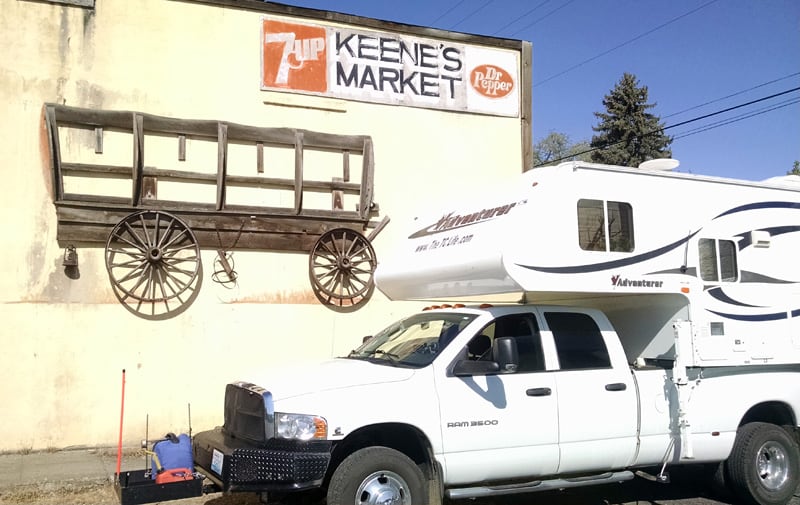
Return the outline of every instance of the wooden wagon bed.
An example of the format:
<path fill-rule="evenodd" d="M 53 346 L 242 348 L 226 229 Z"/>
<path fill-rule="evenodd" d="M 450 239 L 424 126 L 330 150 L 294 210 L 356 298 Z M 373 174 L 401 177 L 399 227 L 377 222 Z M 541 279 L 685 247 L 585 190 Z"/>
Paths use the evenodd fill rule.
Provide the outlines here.
<path fill-rule="evenodd" d="M 45 115 L 52 165 L 53 194 L 57 217 L 57 239 L 62 247 L 105 246 L 106 265 L 115 295 L 130 312 L 148 319 L 164 319 L 180 313 L 192 303 L 202 282 L 201 248 L 216 249 L 229 282 L 235 282 L 227 249 L 298 252 L 309 253 L 309 276 L 314 293 L 323 304 L 340 311 L 354 310 L 369 299 L 374 289 L 373 274 L 377 262 L 370 242 L 389 220 L 375 221 L 379 209 L 373 199 L 374 153 L 370 136 L 331 134 L 298 129 L 249 126 L 222 121 L 172 118 L 131 111 L 109 111 L 45 104 Z"/>

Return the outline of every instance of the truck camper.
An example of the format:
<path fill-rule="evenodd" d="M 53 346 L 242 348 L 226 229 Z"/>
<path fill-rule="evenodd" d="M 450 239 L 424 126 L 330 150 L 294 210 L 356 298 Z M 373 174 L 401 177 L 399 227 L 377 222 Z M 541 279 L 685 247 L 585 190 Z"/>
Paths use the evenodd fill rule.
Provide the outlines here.
<path fill-rule="evenodd" d="M 259 491 L 266 502 L 325 496 L 328 505 L 390 503 L 411 505 L 625 481 L 640 475 L 666 483 L 671 465 L 692 465 L 713 470 L 715 480 L 745 504 L 785 505 L 800 486 L 800 263 L 800 185 L 790 177 L 759 183 L 652 170 L 573 162 L 532 170 L 499 187 L 448 204 L 414 219 L 375 272 L 376 285 L 389 299 L 435 301 L 424 310 L 388 325 L 347 355 L 316 366 L 270 371 L 226 386 L 223 426 L 194 436 L 195 463 L 221 491 Z"/>
<path fill-rule="evenodd" d="M 455 202 L 437 214 L 416 218 L 407 239 L 376 272 L 378 288 L 392 299 L 465 300 L 483 301 L 489 295 L 506 294 L 528 303 L 552 303 L 598 308 L 606 313 L 619 334 L 631 362 L 674 358 L 673 321 L 692 321 L 691 354 L 686 364 L 701 366 L 800 363 L 800 187 L 800 178 L 789 176 L 760 183 L 669 172 L 572 162 L 530 170 L 482 202 Z"/>

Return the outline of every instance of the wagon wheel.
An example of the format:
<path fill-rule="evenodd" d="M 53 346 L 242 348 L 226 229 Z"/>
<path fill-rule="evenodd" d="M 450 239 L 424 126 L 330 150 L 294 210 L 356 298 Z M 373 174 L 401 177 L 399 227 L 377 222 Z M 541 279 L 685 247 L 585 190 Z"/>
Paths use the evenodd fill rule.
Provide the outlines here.
<path fill-rule="evenodd" d="M 374 290 L 373 274 L 377 263 L 374 250 L 367 238 L 360 233 L 346 228 L 339 228 L 327 232 L 320 236 L 310 252 L 309 265 L 309 276 L 315 296 L 325 305 L 334 310 L 341 312 L 350 312 L 358 309 L 360 305 L 368 301 Z"/>
<path fill-rule="evenodd" d="M 163 320 L 183 312 L 195 300 L 202 282 L 202 275 L 200 249 L 195 236 L 185 223 L 173 215 L 162 211 L 145 210 L 128 215 L 112 229 L 106 245 L 105 256 L 106 266 L 114 293 L 125 308 L 137 316 L 151 320 Z"/>

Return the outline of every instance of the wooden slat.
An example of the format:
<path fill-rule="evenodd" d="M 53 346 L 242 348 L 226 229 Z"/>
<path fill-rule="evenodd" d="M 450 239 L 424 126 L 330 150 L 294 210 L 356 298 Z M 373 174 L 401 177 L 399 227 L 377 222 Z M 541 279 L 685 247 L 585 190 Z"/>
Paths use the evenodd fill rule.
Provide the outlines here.
<path fill-rule="evenodd" d="M 217 141 L 218 145 L 217 183 L 217 191 L 216 210 L 222 210 L 225 206 L 226 189 L 227 159 L 227 148 L 228 136 L 227 138 L 228 126 L 224 123 L 218 123 L 218 137 Z"/>
<path fill-rule="evenodd" d="M 47 104 L 53 109 L 58 123 L 87 128 L 108 127 L 131 132 L 130 116 L 135 113 L 143 118 L 143 132 L 173 135 L 182 135 L 212 139 L 217 137 L 219 121 L 211 120 L 192 120 L 166 117 L 130 111 L 110 111 L 89 109 L 53 104 Z M 277 144 L 289 147 L 294 145 L 297 133 L 303 134 L 305 148 L 338 151 L 346 149 L 356 153 L 361 153 L 366 136 L 333 134 L 300 129 L 271 127 L 259 127 L 227 122 L 229 142 L 238 141 L 249 143 L 258 142 Z"/>
<path fill-rule="evenodd" d="M 49 142 L 49 146 L 52 164 L 53 190 L 55 200 L 60 200 L 63 196 L 63 178 L 61 172 L 61 161 L 59 136 L 55 108 L 51 105 L 45 106 L 45 120 L 47 128 Z"/>
<path fill-rule="evenodd" d="M 99 126 L 95 128 L 95 154 L 103 154 L 103 128 Z"/>
<path fill-rule="evenodd" d="M 200 204 L 193 202 L 170 201 L 164 200 L 148 201 L 146 207 L 135 208 L 130 206 L 129 200 L 125 198 L 90 195 L 72 195 L 68 194 L 64 197 L 76 196 L 76 200 L 66 198 L 56 203 L 57 211 L 64 207 L 83 209 L 90 213 L 122 212 L 131 213 L 142 209 L 164 210 L 177 215 L 197 214 L 213 218 L 225 216 L 254 216 L 259 219 L 277 219 L 284 218 L 321 220 L 339 223 L 355 222 L 366 223 L 367 219 L 361 219 L 358 213 L 351 211 L 335 211 L 316 209 L 305 209 L 301 215 L 296 215 L 293 208 L 277 207 L 260 207 L 228 204 L 224 210 L 216 211 L 215 204 Z"/>
<path fill-rule="evenodd" d="M 238 230 L 222 232 L 218 235 L 215 230 L 193 230 L 198 244 L 202 249 L 218 249 L 221 240 L 224 247 L 229 247 L 235 243 L 235 250 L 248 250 L 302 252 L 309 252 L 320 235 L 280 233 L 249 233 L 238 236 Z M 57 231 L 57 240 L 61 246 L 78 243 L 100 246 L 105 245 L 113 226 L 66 224 L 59 224 Z"/>
<path fill-rule="evenodd" d="M 294 205 L 295 213 L 299 215 L 302 211 L 303 193 L 303 151 L 304 135 L 300 132 L 295 133 L 295 183 L 294 190 L 295 194 Z"/>
<path fill-rule="evenodd" d="M 264 146 L 263 142 L 257 142 L 256 145 L 257 158 L 256 163 L 257 173 L 264 173 Z"/>
<path fill-rule="evenodd" d="M 364 140 L 364 151 L 362 169 L 362 181 L 360 194 L 359 213 L 361 217 L 366 219 L 369 215 L 371 211 L 373 200 L 373 193 L 372 195 L 374 180 L 374 162 L 372 140 L 368 138 Z"/>
<path fill-rule="evenodd" d="M 330 217 L 324 218 L 286 215 L 280 216 L 252 216 L 245 213 L 219 215 L 189 211 L 177 212 L 171 209 L 168 212 L 179 217 L 193 230 L 207 229 L 212 230 L 218 229 L 222 231 L 237 231 L 241 228 L 245 232 L 271 232 L 312 233 L 321 234 L 328 229 L 346 226 L 346 220 L 337 220 Z M 121 207 L 99 211 L 95 209 L 62 205 L 57 208 L 58 223 L 84 223 L 96 225 L 113 226 L 130 214 L 139 211 Z M 355 228 L 364 228 L 359 225 Z"/>
<path fill-rule="evenodd" d="M 131 179 L 131 168 L 125 166 L 99 165 L 75 163 L 62 163 L 62 171 L 65 176 L 93 177 L 115 179 Z M 143 170 L 143 176 L 157 177 L 164 181 L 217 185 L 217 174 L 176 170 L 159 169 L 145 166 Z M 227 175 L 226 180 L 226 187 L 253 187 L 269 189 L 294 189 L 294 179 L 277 178 L 258 176 L 239 176 Z M 304 180 L 304 189 L 327 193 L 338 189 L 348 194 L 359 194 L 361 189 L 361 183 L 346 183 L 338 181 L 328 181 Z"/>
<path fill-rule="evenodd" d="M 144 168 L 144 142 L 143 119 L 142 114 L 132 114 L 133 122 L 133 139 L 134 143 L 133 150 L 132 185 L 132 206 L 138 206 L 141 201 L 141 193 Z"/>
<path fill-rule="evenodd" d="M 342 191 L 334 190 L 332 193 L 332 210 L 343 210 L 344 206 L 344 194 Z M 336 182 L 342 179 L 338 178 L 334 178 L 333 181 Z"/>
<path fill-rule="evenodd" d="M 178 161 L 186 161 L 186 135 L 181 133 L 178 137 Z"/>
<path fill-rule="evenodd" d="M 342 179 L 345 183 L 350 181 L 350 150 L 344 150 L 342 154 L 343 158 L 343 170 Z"/>

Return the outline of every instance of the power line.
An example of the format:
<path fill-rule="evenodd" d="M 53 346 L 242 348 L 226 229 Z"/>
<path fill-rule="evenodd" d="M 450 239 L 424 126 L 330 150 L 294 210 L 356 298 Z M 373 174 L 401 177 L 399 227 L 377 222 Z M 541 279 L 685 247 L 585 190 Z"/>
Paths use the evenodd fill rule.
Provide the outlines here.
<path fill-rule="evenodd" d="M 688 120 L 660 129 L 664 130 L 673 128 L 701 120 L 750 105 L 774 98 L 780 96 L 796 91 L 800 90 L 800 86 L 795 88 L 774 94 L 735 106 L 724 109 Z M 656 131 L 645 134 L 648 135 L 656 132 L 661 130 L 656 130 Z"/>
<path fill-rule="evenodd" d="M 482 10 L 494 1 L 495 0 L 487 0 L 483 5 L 466 16 L 450 27 L 450 29 L 454 29 L 458 26 L 465 21 L 469 19 Z"/>
<path fill-rule="evenodd" d="M 552 10 L 543 16 L 526 25 L 514 32 L 507 36 L 509 37 L 513 37 L 519 33 L 533 26 L 558 11 L 564 8 L 576 0 L 569 0 L 557 8 Z"/>
<path fill-rule="evenodd" d="M 497 35 L 498 33 L 531 14 L 549 2 L 551 0 L 544 0 L 522 15 L 517 17 L 505 25 L 496 30 L 492 35 Z"/>
<path fill-rule="evenodd" d="M 666 130 L 674 128 L 698 121 L 757 103 L 788 94 L 793 92 L 800 91 L 800 86 L 787 90 L 718 111 L 650 131 L 640 135 L 642 137 L 658 134 Z M 763 110 L 750 114 L 745 117 L 739 117 L 720 122 L 714 126 L 708 127 L 702 127 L 690 135 L 703 131 L 746 119 L 753 116 L 761 114 L 800 102 L 800 98 L 785 101 L 777 106 L 773 106 L 767 110 Z M 565 156 L 554 160 L 550 160 L 533 166 L 535 167 L 543 166 L 570 159 L 599 150 L 605 149 L 624 142 L 626 140 L 621 140 L 597 147 L 595 147 Z M 686 134 L 679 137 L 687 136 L 690 134 Z"/>
<path fill-rule="evenodd" d="M 790 99 L 770 107 L 766 107 L 754 112 L 743 114 L 727 120 L 724 120 L 691 130 L 688 131 L 673 137 L 673 140 L 679 139 L 699 133 L 744 120 L 756 116 L 792 105 L 800 103 L 800 98 Z"/>
<path fill-rule="evenodd" d="M 461 0 L 455 4 L 449 9 L 447 10 L 430 23 L 431 26 L 443 18 L 461 5 L 467 0 Z"/>
<path fill-rule="evenodd" d="M 800 72 L 796 72 L 785 76 L 771 80 L 743 90 L 691 107 L 668 115 L 663 117 L 663 119 L 671 117 L 715 103 L 736 96 L 743 94 L 749 91 L 763 87 L 795 76 L 800 75 Z"/>
<path fill-rule="evenodd" d="M 612 48 L 585 60 L 566 69 L 543 80 L 533 84 L 534 87 L 543 84 L 580 67 L 640 39 L 661 29 L 704 8 L 718 1 L 719 0 L 712 0 L 694 9 L 674 18 Z"/>

